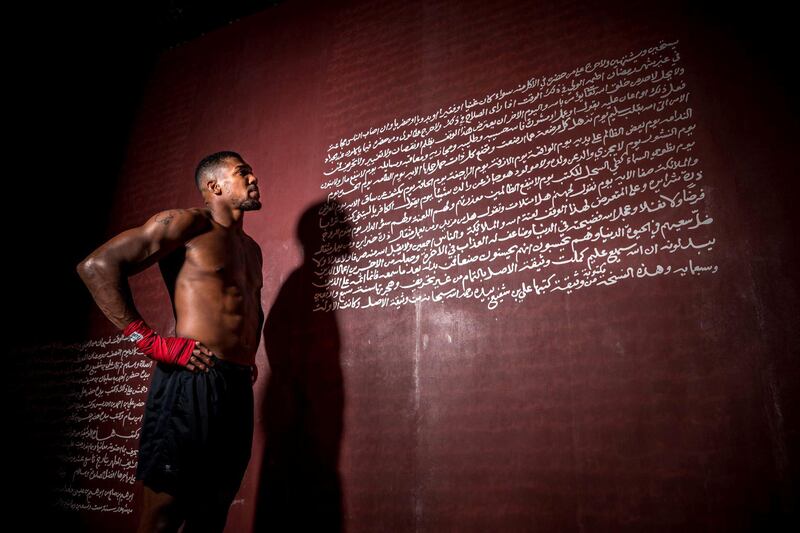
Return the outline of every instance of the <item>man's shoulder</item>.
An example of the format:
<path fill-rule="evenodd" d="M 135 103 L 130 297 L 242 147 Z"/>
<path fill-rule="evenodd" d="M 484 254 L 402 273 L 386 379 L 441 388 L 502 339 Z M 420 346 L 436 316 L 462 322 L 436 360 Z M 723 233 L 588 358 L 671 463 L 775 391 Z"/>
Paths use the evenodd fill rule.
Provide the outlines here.
<path fill-rule="evenodd" d="M 192 207 L 190 208 L 175 208 L 162 210 L 152 215 L 145 225 L 152 229 L 151 231 L 175 238 L 190 238 L 211 228 L 211 215 L 207 208 L 202 208 Z M 163 228 L 159 230 L 155 228 Z"/>
<path fill-rule="evenodd" d="M 184 208 L 179 210 L 197 221 L 209 222 L 210 223 L 213 218 L 210 210 L 206 207 L 192 207 L 190 208 Z"/>
<path fill-rule="evenodd" d="M 158 212 L 153 215 L 152 219 L 157 220 L 177 220 L 179 219 L 185 222 L 189 222 L 210 221 L 212 218 L 209 208 L 191 207 L 189 208 L 176 208 L 166 209 Z"/>

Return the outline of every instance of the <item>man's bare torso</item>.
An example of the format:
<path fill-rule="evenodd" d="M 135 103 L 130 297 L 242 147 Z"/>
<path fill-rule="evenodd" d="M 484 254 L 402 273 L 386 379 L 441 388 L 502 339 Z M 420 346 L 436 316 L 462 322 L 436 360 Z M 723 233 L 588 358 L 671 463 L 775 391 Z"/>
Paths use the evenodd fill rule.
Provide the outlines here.
<path fill-rule="evenodd" d="M 263 283 L 260 250 L 254 240 L 242 231 L 234 231 L 215 222 L 206 208 L 195 208 L 206 216 L 208 224 L 201 233 L 191 239 L 182 247 L 160 261 L 159 266 L 171 296 L 176 319 L 176 335 L 199 340 L 216 354 L 219 358 L 246 365 L 252 365 L 260 342 L 262 322 L 260 302 L 260 294 Z"/>

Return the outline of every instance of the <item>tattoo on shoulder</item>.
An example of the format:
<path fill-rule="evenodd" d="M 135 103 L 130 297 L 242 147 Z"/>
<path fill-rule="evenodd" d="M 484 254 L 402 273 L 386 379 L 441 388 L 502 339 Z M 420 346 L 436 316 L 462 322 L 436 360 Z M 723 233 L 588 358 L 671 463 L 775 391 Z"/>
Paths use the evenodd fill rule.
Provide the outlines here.
<path fill-rule="evenodd" d="M 164 225 L 168 225 L 172 220 L 174 218 L 174 214 L 173 211 L 169 211 L 168 213 L 164 214 L 159 214 L 156 216 L 155 221 L 160 223 Z"/>

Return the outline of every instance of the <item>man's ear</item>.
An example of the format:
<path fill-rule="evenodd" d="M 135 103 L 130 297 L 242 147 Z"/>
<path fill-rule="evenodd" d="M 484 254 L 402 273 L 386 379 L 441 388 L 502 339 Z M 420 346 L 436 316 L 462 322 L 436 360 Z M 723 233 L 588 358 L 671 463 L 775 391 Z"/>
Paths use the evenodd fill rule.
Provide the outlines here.
<path fill-rule="evenodd" d="M 206 192 L 211 195 L 217 195 L 221 194 L 221 186 L 219 182 L 216 178 L 208 178 L 206 181 Z"/>

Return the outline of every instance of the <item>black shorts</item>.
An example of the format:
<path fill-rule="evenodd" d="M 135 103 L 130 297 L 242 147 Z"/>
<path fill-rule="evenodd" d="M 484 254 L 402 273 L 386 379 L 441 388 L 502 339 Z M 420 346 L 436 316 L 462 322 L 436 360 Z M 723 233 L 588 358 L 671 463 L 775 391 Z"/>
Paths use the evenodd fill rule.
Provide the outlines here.
<path fill-rule="evenodd" d="M 211 496 L 232 500 L 239 488 L 250 458 L 253 434 L 253 396 L 250 367 L 211 356 L 214 363 L 208 371 L 192 372 L 184 367 L 157 362 L 145 407 L 144 419 L 140 436 L 136 477 L 158 492 L 164 491 L 176 496 L 196 494 L 203 495 L 205 501 Z"/>

